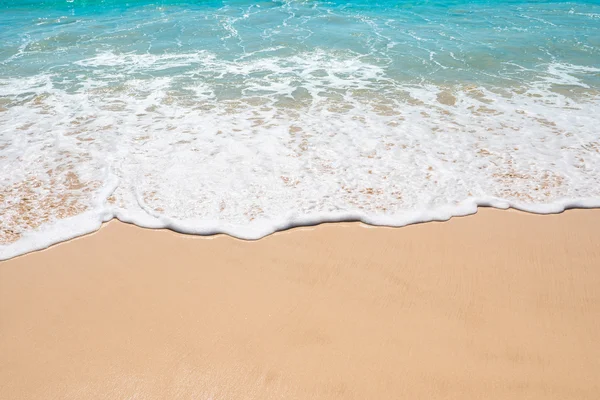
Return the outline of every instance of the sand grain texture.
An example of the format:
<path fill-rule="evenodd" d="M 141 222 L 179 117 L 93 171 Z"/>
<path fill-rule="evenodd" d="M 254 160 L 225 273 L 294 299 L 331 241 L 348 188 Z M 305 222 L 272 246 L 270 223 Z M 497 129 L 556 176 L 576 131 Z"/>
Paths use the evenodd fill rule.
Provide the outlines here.
<path fill-rule="evenodd" d="M 100 232 L 0 264 L 0 399 L 545 399 L 599 399 L 600 389 L 600 210 L 573 210 L 559 215 L 541 216 L 516 212 L 484 209 L 474 216 L 400 228 L 369 228 L 356 224 L 333 224 L 290 230 L 250 243 L 222 236 L 209 239 L 143 229 L 117 222 L 106 224 Z"/>

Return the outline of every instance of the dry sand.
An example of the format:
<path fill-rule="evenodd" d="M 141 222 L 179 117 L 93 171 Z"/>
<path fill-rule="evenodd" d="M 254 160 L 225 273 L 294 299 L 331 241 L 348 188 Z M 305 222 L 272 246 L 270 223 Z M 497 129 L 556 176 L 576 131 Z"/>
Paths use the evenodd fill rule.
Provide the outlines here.
<path fill-rule="evenodd" d="M 221 236 L 209 239 L 143 229 L 117 222 L 106 224 L 100 232 L 0 264 L 0 399 L 510 399 L 600 399 L 600 210 L 575 210 L 549 216 L 483 209 L 475 216 L 400 228 L 368 228 L 358 224 L 330 224 L 279 233 L 252 243 Z"/>

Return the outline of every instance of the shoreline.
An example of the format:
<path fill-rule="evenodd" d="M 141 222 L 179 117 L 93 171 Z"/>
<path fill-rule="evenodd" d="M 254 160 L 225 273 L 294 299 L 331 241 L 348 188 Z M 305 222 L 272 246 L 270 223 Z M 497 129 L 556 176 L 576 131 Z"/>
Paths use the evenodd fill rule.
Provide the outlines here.
<path fill-rule="evenodd" d="M 595 198 L 583 198 L 559 201 L 546 204 L 523 204 L 495 198 L 482 198 L 478 199 L 469 199 L 454 205 L 449 205 L 427 210 L 415 210 L 400 216 L 371 216 L 358 212 L 327 213 L 283 219 L 284 222 L 273 223 L 266 228 L 259 228 L 255 225 L 240 226 L 217 222 L 212 225 L 204 221 L 195 221 L 184 223 L 176 222 L 167 217 L 144 219 L 129 217 L 110 211 L 91 211 L 56 221 L 49 230 L 30 232 L 28 237 L 6 245 L 0 244 L 0 262 L 6 261 L 32 253 L 42 251 L 63 243 L 96 233 L 107 224 L 115 221 L 150 230 L 168 230 L 178 234 L 205 237 L 224 235 L 238 240 L 257 241 L 278 233 L 300 228 L 309 228 L 325 224 L 346 223 L 357 223 L 372 227 L 399 228 L 433 222 L 446 222 L 452 219 L 475 215 L 482 209 L 507 210 L 539 215 L 550 215 L 561 214 L 570 210 L 589 210 L 600 209 L 600 200 Z"/>
<path fill-rule="evenodd" d="M 600 391 L 600 348 L 596 345 L 600 311 L 600 209 L 578 209 L 547 215 L 483 208 L 475 215 L 451 218 L 448 222 L 412 224 L 401 228 L 377 227 L 356 223 L 330 223 L 284 230 L 254 241 L 239 240 L 223 234 L 206 237 L 143 228 L 112 220 L 96 232 L 0 263 L 0 391 L 1 398 L 311 398 L 463 398 L 594 399 Z"/>

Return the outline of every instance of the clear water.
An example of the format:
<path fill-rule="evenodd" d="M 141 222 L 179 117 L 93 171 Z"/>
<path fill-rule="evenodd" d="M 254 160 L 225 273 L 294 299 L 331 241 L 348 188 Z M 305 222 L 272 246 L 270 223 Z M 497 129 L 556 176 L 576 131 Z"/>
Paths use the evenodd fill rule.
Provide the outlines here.
<path fill-rule="evenodd" d="M 290 226 L 349 219 L 394 226 L 473 213 L 478 205 L 510 206 L 535 212 L 557 212 L 567 207 L 600 207 L 600 1 L 296 1 L 0 0 L 0 260 L 96 230 L 102 222 L 114 217 L 146 227 L 166 227 L 199 235 L 224 232 L 243 238 L 256 238 Z"/>

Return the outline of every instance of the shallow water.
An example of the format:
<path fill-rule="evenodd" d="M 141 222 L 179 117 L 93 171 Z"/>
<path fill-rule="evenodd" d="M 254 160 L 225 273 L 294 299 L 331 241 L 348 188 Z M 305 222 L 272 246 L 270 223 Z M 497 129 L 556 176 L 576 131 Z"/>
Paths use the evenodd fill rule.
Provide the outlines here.
<path fill-rule="evenodd" d="M 496 1 L 268 1 L 39 1 L 5 0 L 0 8 L 0 260 L 95 230 L 112 217 L 142 225 L 202 234 L 224 232 L 243 238 L 257 238 L 289 226 L 356 218 L 372 224 L 398 225 L 473 213 L 478 205 L 511 206 L 535 212 L 560 212 L 565 206 L 600 207 L 600 2 Z"/>

